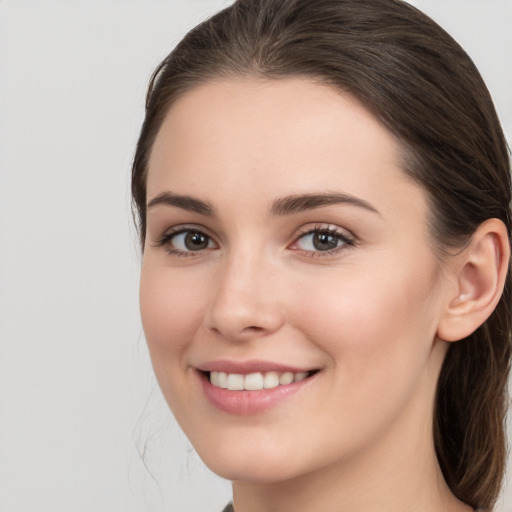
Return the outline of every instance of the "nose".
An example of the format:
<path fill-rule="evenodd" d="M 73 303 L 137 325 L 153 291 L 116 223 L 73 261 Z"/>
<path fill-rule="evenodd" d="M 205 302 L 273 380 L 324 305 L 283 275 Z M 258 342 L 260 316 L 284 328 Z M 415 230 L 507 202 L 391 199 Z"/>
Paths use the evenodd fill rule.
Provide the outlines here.
<path fill-rule="evenodd" d="M 224 261 L 215 278 L 215 285 L 212 298 L 205 316 L 205 322 L 208 329 L 230 341 L 237 342 L 267 336 L 279 330 L 284 322 L 284 312 L 279 302 L 278 277 L 278 271 L 269 264 L 265 264 L 262 256 L 254 255 L 233 255 L 233 257 Z"/>

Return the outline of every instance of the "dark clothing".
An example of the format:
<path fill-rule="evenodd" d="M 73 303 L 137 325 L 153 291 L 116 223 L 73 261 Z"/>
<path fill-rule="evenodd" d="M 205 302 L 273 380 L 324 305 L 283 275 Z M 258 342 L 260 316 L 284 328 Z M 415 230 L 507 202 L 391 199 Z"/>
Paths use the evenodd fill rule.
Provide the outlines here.
<path fill-rule="evenodd" d="M 222 512 L 235 512 L 232 504 L 233 503 L 229 503 L 223 510 Z M 480 511 L 475 509 L 475 511 L 473 512 L 482 512 Z"/>

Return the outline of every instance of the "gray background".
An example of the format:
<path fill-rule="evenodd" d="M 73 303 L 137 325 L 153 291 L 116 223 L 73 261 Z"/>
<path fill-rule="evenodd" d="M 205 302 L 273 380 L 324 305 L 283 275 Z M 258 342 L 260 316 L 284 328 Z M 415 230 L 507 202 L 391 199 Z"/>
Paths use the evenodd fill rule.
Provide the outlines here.
<path fill-rule="evenodd" d="M 129 172 L 136 138 L 142 120 L 145 86 L 152 70 L 189 28 L 230 1 L 214 0 L 88 0 L 0 0 L 0 512 L 140 511 L 201 512 L 220 511 L 230 495 L 229 485 L 203 468 L 169 414 L 154 383 L 138 315 L 137 284 L 140 261 L 129 209 Z M 509 138 L 512 133 L 512 0 L 418 0 L 413 2 L 437 20 L 469 51 L 487 81 Z M 506 487 L 502 506 L 498 512 L 512 512 L 512 487 Z M 145 451 L 149 474 L 138 453 Z"/>

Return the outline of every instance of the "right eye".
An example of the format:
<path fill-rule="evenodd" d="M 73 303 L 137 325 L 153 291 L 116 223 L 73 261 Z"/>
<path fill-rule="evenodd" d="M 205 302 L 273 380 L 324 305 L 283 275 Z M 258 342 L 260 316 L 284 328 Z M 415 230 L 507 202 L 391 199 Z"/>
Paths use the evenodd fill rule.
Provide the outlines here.
<path fill-rule="evenodd" d="M 169 231 L 154 245 L 164 247 L 170 254 L 182 257 L 195 256 L 204 251 L 217 248 L 217 244 L 213 241 L 211 237 L 199 230 L 191 228 L 182 228 L 175 230 Z"/>

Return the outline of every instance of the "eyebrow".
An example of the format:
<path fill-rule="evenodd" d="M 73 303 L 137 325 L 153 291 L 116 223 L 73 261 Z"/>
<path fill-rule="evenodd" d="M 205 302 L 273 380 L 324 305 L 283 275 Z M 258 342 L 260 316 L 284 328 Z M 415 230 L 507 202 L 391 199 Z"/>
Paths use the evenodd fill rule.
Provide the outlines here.
<path fill-rule="evenodd" d="M 276 216 L 283 216 L 310 210 L 326 206 L 341 204 L 347 204 L 365 209 L 374 213 L 380 214 L 378 210 L 366 201 L 346 193 L 313 193 L 309 194 L 292 195 L 274 201 L 271 210 L 271 215 Z"/>
<path fill-rule="evenodd" d="M 147 205 L 148 210 L 158 205 L 162 205 L 174 207 L 208 216 L 214 216 L 214 207 L 208 202 L 185 195 L 179 195 L 168 192 L 163 192 L 152 199 Z"/>
<path fill-rule="evenodd" d="M 369 211 L 380 215 L 378 210 L 366 201 L 349 194 L 335 192 L 337 193 L 316 193 L 292 195 L 277 199 L 272 204 L 270 211 L 270 216 L 284 216 L 311 210 L 325 206 L 340 204 L 346 204 L 362 208 Z M 215 216 L 215 209 L 211 203 L 186 195 L 179 195 L 169 192 L 163 192 L 152 199 L 148 202 L 147 207 L 149 209 L 159 205 L 174 207 L 208 216 Z"/>

